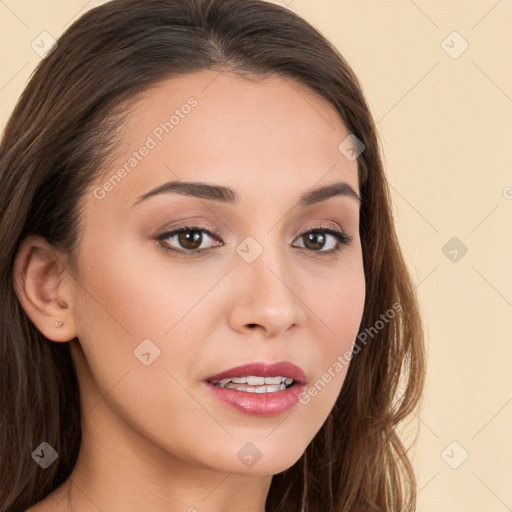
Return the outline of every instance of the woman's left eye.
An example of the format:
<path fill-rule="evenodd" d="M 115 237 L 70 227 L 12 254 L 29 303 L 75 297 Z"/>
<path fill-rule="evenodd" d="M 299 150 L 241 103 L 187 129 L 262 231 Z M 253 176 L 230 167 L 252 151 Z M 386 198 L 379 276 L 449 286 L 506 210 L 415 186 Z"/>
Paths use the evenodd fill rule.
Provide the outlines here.
<path fill-rule="evenodd" d="M 160 235 L 156 239 L 164 250 L 186 256 L 194 256 L 212 249 L 216 246 L 204 247 L 204 232 L 207 237 L 220 241 L 219 237 L 204 227 L 195 225 L 186 225 Z M 298 237 L 299 240 L 305 239 L 305 243 L 298 247 L 309 249 L 313 252 L 325 254 L 331 254 L 339 251 L 345 246 L 349 245 L 354 237 L 329 226 L 319 226 L 307 230 Z M 173 247 L 170 242 L 174 238 L 181 248 Z M 330 236 L 333 239 L 330 244 L 326 244 Z M 326 245 L 328 245 L 328 249 L 324 250 Z"/>
<path fill-rule="evenodd" d="M 299 239 L 306 237 L 307 244 L 311 244 L 313 247 L 319 245 L 323 248 L 325 245 L 327 237 L 333 238 L 330 249 L 319 251 L 312 249 L 315 252 L 320 252 L 324 254 L 331 254 L 340 251 L 344 246 L 348 246 L 353 240 L 353 236 L 347 234 L 342 231 L 329 227 L 325 226 L 323 227 L 316 227 L 308 230 L 300 235 Z M 310 247 L 304 246 L 302 246 L 308 248 Z"/>

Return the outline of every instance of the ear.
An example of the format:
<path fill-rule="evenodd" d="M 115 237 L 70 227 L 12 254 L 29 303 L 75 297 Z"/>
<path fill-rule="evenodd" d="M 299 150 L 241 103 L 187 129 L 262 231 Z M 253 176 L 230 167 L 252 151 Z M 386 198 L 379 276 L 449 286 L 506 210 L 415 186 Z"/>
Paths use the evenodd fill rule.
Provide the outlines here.
<path fill-rule="evenodd" d="M 14 280 L 16 293 L 21 304 L 29 317 L 38 329 L 46 338 L 58 342 L 70 341 L 77 336 L 72 310 L 73 302 L 73 281 L 68 272 L 64 271 L 63 259 L 50 243 L 41 237 L 31 235 L 22 241 L 14 263 Z"/>

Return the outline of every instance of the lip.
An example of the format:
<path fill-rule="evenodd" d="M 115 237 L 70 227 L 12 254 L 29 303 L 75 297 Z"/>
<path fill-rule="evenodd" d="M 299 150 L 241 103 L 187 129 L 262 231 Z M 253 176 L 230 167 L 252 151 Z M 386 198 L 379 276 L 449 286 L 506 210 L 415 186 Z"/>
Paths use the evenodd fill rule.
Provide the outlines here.
<path fill-rule="evenodd" d="M 288 361 L 282 361 L 275 363 L 267 363 L 259 361 L 231 368 L 215 375 L 209 377 L 205 380 L 210 383 L 214 383 L 226 378 L 233 377 L 258 376 L 267 377 L 275 377 L 280 376 L 293 378 L 296 384 L 306 384 L 306 373 L 298 366 Z"/>
<path fill-rule="evenodd" d="M 300 396 L 306 387 L 305 384 L 294 383 L 290 387 L 283 390 L 269 393 L 253 393 L 227 388 L 222 388 L 209 382 L 205 382 L 205 386 L 213 396 L 221 401 L 229 407 L 243 413 L 255 416 L 266 417 L 279 415 L 297 404 Z"/>
<path fill-rule="evenodd" d="M 275 363 L 255 362 L 229 369 L 205 379 L 205 384 L 208 390 L 218 399 L 228 406 L 246 414 L 263 417 L 274 416 L 282 413 L 295 405 L 306 386 L 306 376 L 304 371 L 296 365 L 288 361 L 282 361 Z M 220 387 L 213 384 L 225 378 L 251 376 L 272 377 L 280 376 L 293 378 L 294 382 L 291 386 L 283 390 L 267 393 L 255 393 Z"/>

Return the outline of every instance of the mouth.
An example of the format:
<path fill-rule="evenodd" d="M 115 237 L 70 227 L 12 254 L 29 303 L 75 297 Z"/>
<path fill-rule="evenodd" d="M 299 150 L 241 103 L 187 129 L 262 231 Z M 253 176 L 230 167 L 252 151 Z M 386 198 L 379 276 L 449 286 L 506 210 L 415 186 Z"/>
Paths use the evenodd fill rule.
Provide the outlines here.
<path fill-rule="evenodd" d="M 256 393 L 270 393 L 284 390 L 293 386 L 295 382 L 292 378 L 278 376 L 274 377 L 248 376 L 246 377 L 236 377 L 223 379 L 217 382 L 212 381 L 208 381 L 209 383 L 222 388 L 233 389 L 241 391 Z"/>
<path fill-rule="evenodd" d="M 262 362 L 257 362 L 232 368 L 205 379 L 205 384 L 214 397 L 227 406 L 245 414 L 262 417 L 269 417 L 281 414 L 295 406 L 306 386 L 306 375 L 301 368 L 287 361 L 282 361 L 278 363 L 269 364 Z"/>
<path fill-rule="evenodd" d="M 285 390 L 298 384 L 305 384 L 306 380 L 304 371 L 299 367 L 287 361 L 282 361 L 278 363 L 269 364 L 262 362 L 256 362 L 232 368 L 210 377 L 205 381 L 217 387 L 251 393 L 273 393 Z"/>

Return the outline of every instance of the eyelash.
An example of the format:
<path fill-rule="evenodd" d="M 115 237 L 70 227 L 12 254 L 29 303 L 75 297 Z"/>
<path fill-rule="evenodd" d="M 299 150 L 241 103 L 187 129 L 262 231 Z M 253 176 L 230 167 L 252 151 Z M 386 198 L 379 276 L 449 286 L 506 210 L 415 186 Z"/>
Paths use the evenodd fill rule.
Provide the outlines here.
<path fill-rule="evenodd" d="M 156 240 L 165 251 L 180 255 L 186 257 L 194 257 L 198 256 L 202 253 L 215 249 L 215 247 L 211 247 L 206 249 L 184 250 L 175 249 L 164 243 L 160 243 L 165 240 L 186 232 L 203 232 L 212 238 L 217 240 L 220 238 L 205 227 L 186 224 L 178 227 L 175 229 L 158 236 Z M 352 242 L 354 237 L 343 232 L 335 229 L 327 225 L 316 226 L 300 234 L 298 239 L 312 233 L 318 234 L 325 233 L 334 236 L 338 242 L 336 247 L 328 251 L 320 251 L 310 250 L 311 252 L 318 253 L 325 255 L 331 255 L 337 253 Z M 305 247 L 300 247 L 300 249 L 308 249 Z"/>

